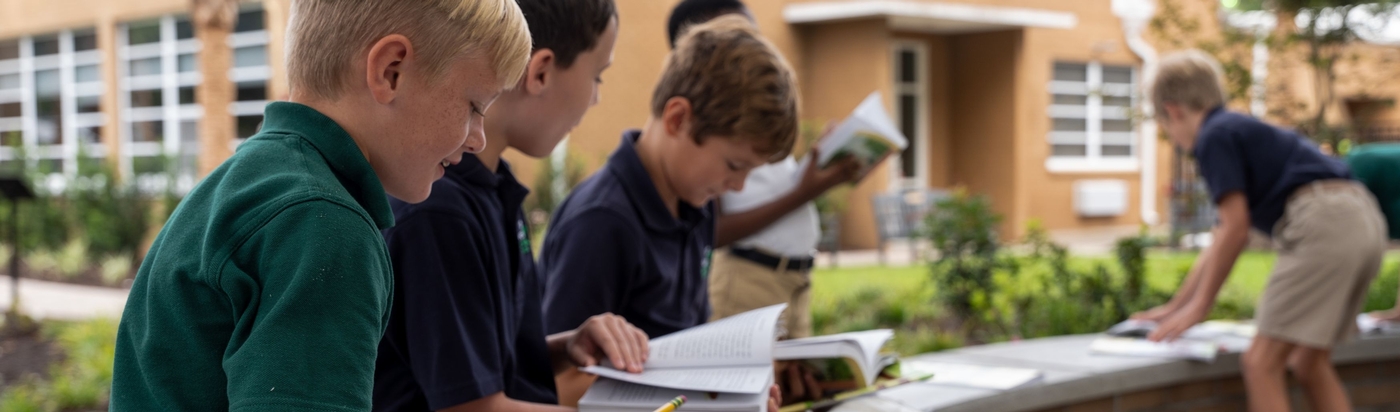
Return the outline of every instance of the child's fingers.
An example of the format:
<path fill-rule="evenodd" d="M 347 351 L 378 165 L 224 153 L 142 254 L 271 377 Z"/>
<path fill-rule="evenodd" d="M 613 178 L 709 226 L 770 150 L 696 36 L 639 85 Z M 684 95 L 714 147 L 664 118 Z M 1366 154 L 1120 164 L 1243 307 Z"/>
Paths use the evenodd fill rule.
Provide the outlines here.
<path fill-rule="evenodd" d="M 577 364 L 584 367 L 594 366 L 598 363 L 597 358 L 589 350 L 577 345 L 570 345 L 568 349 L 569 355 L 575 362 Z"/>
<path fill-rule="evenodd" d="M 646 333 L 623 319 L 624 329 L 627 335 L 631 338 L 638 350 L 638 357 L 639 363 L 643 364 L 649 359 L 649 339 Z"/>
<path fill-rule="evenodd" d="M 788 377 L 787 381 L 788 387 L 788 392 L 796 399 L 800 399 L 806 396 L 806 390 L 805 383 L 801 377 L 801 373 L 795 363 L 790 365 L 786 370 Z"/>
<path fill-rule="evenodd" d="M 641 371 L 641 357 L 642 349 L 636 340 L 634 335 L 630 333 L 631 325 L 626 322 L 623 318 L 614 315 L 609 317 L 609 329 L 611 333 L 619 342 L 624 351 L 623 355 L 628 365 L 628 370 L 635 373 Z"/>
<path fill-rule="evenodd" d="M 593 328 L 590 334 L 596 345 L 616 368 L 625 370 L 630 366 L 623 355 L 621 344 L 608 327 L 606 319 L 602 318 L 596 320 L 598 327 Z"/>

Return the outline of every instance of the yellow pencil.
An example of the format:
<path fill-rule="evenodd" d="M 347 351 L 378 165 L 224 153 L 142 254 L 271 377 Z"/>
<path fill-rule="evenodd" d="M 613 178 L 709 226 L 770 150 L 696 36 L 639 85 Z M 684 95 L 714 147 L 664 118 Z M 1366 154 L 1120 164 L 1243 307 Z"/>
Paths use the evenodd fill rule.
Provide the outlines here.
<path fill-rule="evenodd" d="M 666 404 L 658 408 L 653 412 L 672 412 L 674 411 L 686 402 L 687 398 L 683 395 L 682 395 L 675 398 Z"/>

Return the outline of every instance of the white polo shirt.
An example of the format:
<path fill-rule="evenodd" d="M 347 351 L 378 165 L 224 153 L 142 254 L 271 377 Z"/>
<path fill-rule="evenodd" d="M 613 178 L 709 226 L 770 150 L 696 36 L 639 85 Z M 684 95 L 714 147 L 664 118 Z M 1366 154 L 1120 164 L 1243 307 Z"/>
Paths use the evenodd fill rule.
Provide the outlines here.
<path fill-rule="evenodd" d="M 814 256 L 821 235 L 818 211 L 813 203 L 808 202 L 755 234 L 735 242 L 734 246 L 760 249 L 768 253 L 774 253 L 793 258 L 805 258 Z M 724 193 L 721 204 L 723 214 L 732 214 L 745 212 L 769 203 L 794 190 L 800 182 L 805 162 L 799 163 L 790 156 L 778 163 L 763 165 L 752 170 L 748 176 L 743 191 Z"/>

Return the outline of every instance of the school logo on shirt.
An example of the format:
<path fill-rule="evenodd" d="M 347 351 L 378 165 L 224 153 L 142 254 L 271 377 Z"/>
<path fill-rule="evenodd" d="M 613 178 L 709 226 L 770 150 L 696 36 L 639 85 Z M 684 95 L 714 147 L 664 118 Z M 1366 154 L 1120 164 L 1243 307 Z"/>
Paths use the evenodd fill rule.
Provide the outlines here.
<path fill-rule="evenodd" d="M 711 247 L 707 246 L 703 250 L 702 254 L 703 254 L 701 269 L 700 273 L 703 279 L 707 279 L 710 269 L 711 262 L 713 251 Z"/>
<path fill-rule="evenodd" d="M 519 244 L 521 255 L 527 255 L 531 253 L 531 248 L 528 228 L 523 220 L 519 220 L 518 223 L 517 237 Z"/>

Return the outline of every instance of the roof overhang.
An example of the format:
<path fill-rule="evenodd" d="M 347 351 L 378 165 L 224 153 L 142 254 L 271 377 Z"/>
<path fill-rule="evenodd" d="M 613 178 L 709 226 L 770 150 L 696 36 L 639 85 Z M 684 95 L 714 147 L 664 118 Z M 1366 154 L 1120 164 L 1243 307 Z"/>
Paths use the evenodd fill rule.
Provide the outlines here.
<path fill-rule="evenodd" d="M 784 9 L 784 18 L 789 24 L 800 25 L 821 24 L 864 19 L 884 19 L 893 30 L 946 34 L 972 33 L 1031 27 L 1039 28 L 1070 29 L 1077 25 L 1077 17 L 1074 13 L 1026 8 L 988 6 L 953 3 L 937 3 L 891 0 L 872 1 L 835 1 L 789 4 Z"/>

